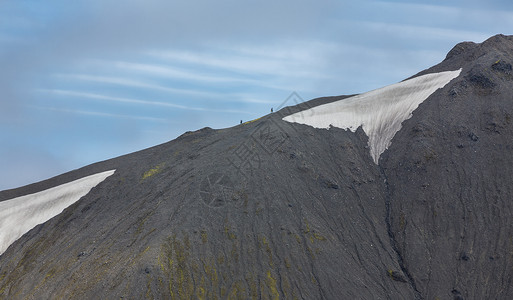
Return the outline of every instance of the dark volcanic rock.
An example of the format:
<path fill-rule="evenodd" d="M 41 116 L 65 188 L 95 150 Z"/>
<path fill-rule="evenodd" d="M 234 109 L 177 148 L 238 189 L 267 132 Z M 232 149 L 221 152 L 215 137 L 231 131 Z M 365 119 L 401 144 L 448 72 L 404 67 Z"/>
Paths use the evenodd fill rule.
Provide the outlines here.
<path fill-rule="evenodd" d="M 324 130 L 282 121 L 282 116 L 344 97 L 318 98 L 229 129 L 215 130 L 208 128 L 184 134 L 175 140 L 152 148 L 82 168 L 42 182 L 18 189 L 0 192 L 0 201 L 39 191 L 95 173 L 112 169 L 117 171 L 61 214 L 28 232 L 0 256 L 0 299 L 96 298 L 233 299 L 511 299 L 512 264 L 513 128 L 511 122 L 513 86 L 510 75 L 513 58 L 513 37 L 498 35 L 481 44 L 468 43 L 458 44 L 442 63 L 416 75 L 463 68 L 461 75 L 428 98 L 403 125 L 377 166 L 370 156 L 365 133 L 360 127 L 355 133 L 335 128 Z"/>
<path fill-rule="evenodd" d="M 457 78 L 443 89 L 436 92 L 415 111 L 412 118 L 404 122 L 402 130 L 398 132 L 387 152 L 383 155 L 381 163 L 388 180 L 390 203 L 391 228 L 403 260 L 419 291 L 425 299 L 444 298 L 452 292 L 454 299 L 501 299 L 513 298 L 511 287 L 513 261 L 510 256 L 513 246 L 511 242 L 513 202 L 513 127 L 511 123 L 513 81 L 497 72 L 493 72 L 491 66 L 497 61 L 513 61 L 513 37 L 496 36 L 470 50 L 477 58 L 462 65 L 467 74 Z M 435 134 L 418 137 L 416 128 L 419 122 Z M 446 96 L 455 86 L 463 89 L 460 95 L 451 98 Z M 504 258 L 501 262 L 488 259 L 496 255 Z M 482 89 L 493 88 L 493 93 L 480 93 Z M 445 61 L 435 68 L 444 68 L 444 64 L 451 61 Z M 457 60 L 456 55 L 447 60 Z M 459 56 L 466 57 L 467 53 L 463 52 Z M 486 74 L 476 78 L 474 74 Z"/>
<path fill-rule="evenodd" d="M 106 168 L 117 168 L 116 173 L 94 188 L 88 195 L 56 217 L 31 231 L 10 247 L 0 258 L 0 290 L 5 297 L 52 298 L 60 297 L 90 299 L 102 294 L 104 298 L 129 297 L 224 299 L 233 297 L 242 299 L 261 298 L 378 298 L 387 295 L 394 298 L 413 298 L 414 292 L 409 285 L 385 275 L 388 269 L 401 270 L 396 254 L 391 247 L 386 225 L 385 184 L 379 180 L 380 170 L 373 162 L 366 146 L 367 138 L 361 130 L 356 134 L 340 130 L 318 130 L 281 121 L 281 113 L 275 113 L 257 121 L 223 130 L 202 130 L 186 134 L 169 143 L 109 161 Z M 67 174 L 51 182 L 66 181 Z M 89 173 L 86 166 L 80 173 Z"/>

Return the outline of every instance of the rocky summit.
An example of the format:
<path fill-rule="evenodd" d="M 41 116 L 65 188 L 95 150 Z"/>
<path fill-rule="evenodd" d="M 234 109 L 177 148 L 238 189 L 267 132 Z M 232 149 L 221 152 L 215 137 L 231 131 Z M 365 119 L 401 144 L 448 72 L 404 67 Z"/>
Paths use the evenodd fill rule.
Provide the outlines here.
<path fill-rule="evenodd" d="M 0 238 L 6 249 L 0 256 L 0 299 L 440 299 L 513 299 L 513 36 L 497 35 L 480 44 L 466 42 L 456 45 L 442 62 L 393 86 L 361 95 L 320 98 L 300 103 L 297 94 L 280 110 L 256 120 L 221 130 L 206 128 L 184 134 L 173 141 L 134 153 L 94 164 L 32 185 L 0 192 L 0 204 L 4 216 L 0 222 Z M 34 222 L 24 232 L 11 220 L 14 215 L 19 222 Z M 383 133 L 388 138 L 379 142 L 380 151 L 371 151 Z"/>

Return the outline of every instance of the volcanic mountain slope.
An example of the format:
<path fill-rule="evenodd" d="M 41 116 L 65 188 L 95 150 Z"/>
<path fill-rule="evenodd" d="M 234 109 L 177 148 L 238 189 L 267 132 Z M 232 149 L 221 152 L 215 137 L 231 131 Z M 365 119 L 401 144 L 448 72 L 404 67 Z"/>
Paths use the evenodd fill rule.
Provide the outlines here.
<path fill-rule="evenodd" d="M 390 141 L 381 143 L 388 150 L 375 154 L 365 121 L 348 131 L 334 118 L 325 129 L 309 124 L 309 118 L 322 112 L 324 120 L 330 117 L 325 105 L 335 105 L 334 115 L 356 98 L 339 97 L 321 98 L 283 109 L 254 121 L 223 130 L 204 129 L 187 133 L 166 144 L 82 168 L 42 182 L 17 189 L 0 192 L 0 205 L 7 201 L 34 198 L 41 192 L 94 174 L 110 174 L 82 198 L 48 221 L 35 227 L 9 246 L 0 257 L 0 299 L 95 298 L 252 299 L 512 299 L 513 257 L 512 197 L 513 193 L 513 72 L 513 37 L 498 35 L 480 44 L 462 43 L 454 47 L 443 62 L 404 81 L 406 89 L 426 89 L 409 84 L 425 75 L 458 72 L 413 107 L 413 115 L 404 114 L 399 121 L 393 118 L 395 129 Z M 3 226 L 0 235 L 13 230 Z"/>

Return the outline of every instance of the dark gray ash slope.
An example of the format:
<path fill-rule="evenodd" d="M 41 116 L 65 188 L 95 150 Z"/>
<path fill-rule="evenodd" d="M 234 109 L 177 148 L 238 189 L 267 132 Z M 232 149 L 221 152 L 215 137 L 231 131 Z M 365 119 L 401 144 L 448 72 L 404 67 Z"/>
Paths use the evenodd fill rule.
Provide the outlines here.
<path fill-rule="evenodd" d="M 171 142 L 125 156 L 92 165 L 31 186 L 0 192 L 0 201 L 41 190 L 101 171 L 117 169 L 115 173 L 60 215 L 33 229 L 12 245 L 0 258 L 0 299 L 93 298 L 254 299 L 511 299 L 512 259 L 513 129 L 511 117 L 513 110 L 513 37 L 498 35 L 481 44 L 463 43 L 456 46 L 442 63 L 417 75 L 463 68 L 461 75 L 427 99 L 402 126 L 378 164 L 374 164 L 367 148 L 367 138 L 361 128 L 355 133 L 338 129 L 323 130 L 282 121 L 284 115 L 341 98 L 321 98 L 269 115 L 250 123 L 223 130 L 204 129 L 185 134 Z"/>

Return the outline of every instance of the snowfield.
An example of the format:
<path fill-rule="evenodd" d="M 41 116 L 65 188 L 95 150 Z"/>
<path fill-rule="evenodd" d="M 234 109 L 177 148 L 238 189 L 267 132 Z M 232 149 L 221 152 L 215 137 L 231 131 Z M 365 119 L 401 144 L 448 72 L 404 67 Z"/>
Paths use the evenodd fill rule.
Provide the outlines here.
<path fill-rule="evenodd" d="M 16 240 L 36 226 L 45 222 L 59 214 L 66 208 L 87 194 L 90 190 L 115 172 L 114 170 L 104 172 L 95 174 L 33 194 L 23 196 L 0 202 L 0 255 Z"/>
<path fill-rule="evenodd" d="M 412 116 L 412 112 L 426 99 L 438 89 L 443 87 L 453 79 L 460 75 L 460 70 L 428 74 L 345 99 L 322 105 L 298 112 L 283 118 L 285 121 L 308 125 L 317 128 L 328 129 L 332 126 L 355 132 L 360 125 L 369 138 L 369 146 L 371 155 L 375 163 L 378 164 L 380 155 L 388 148 L 395 133 L 401 129 L 401 123 Z"/>

